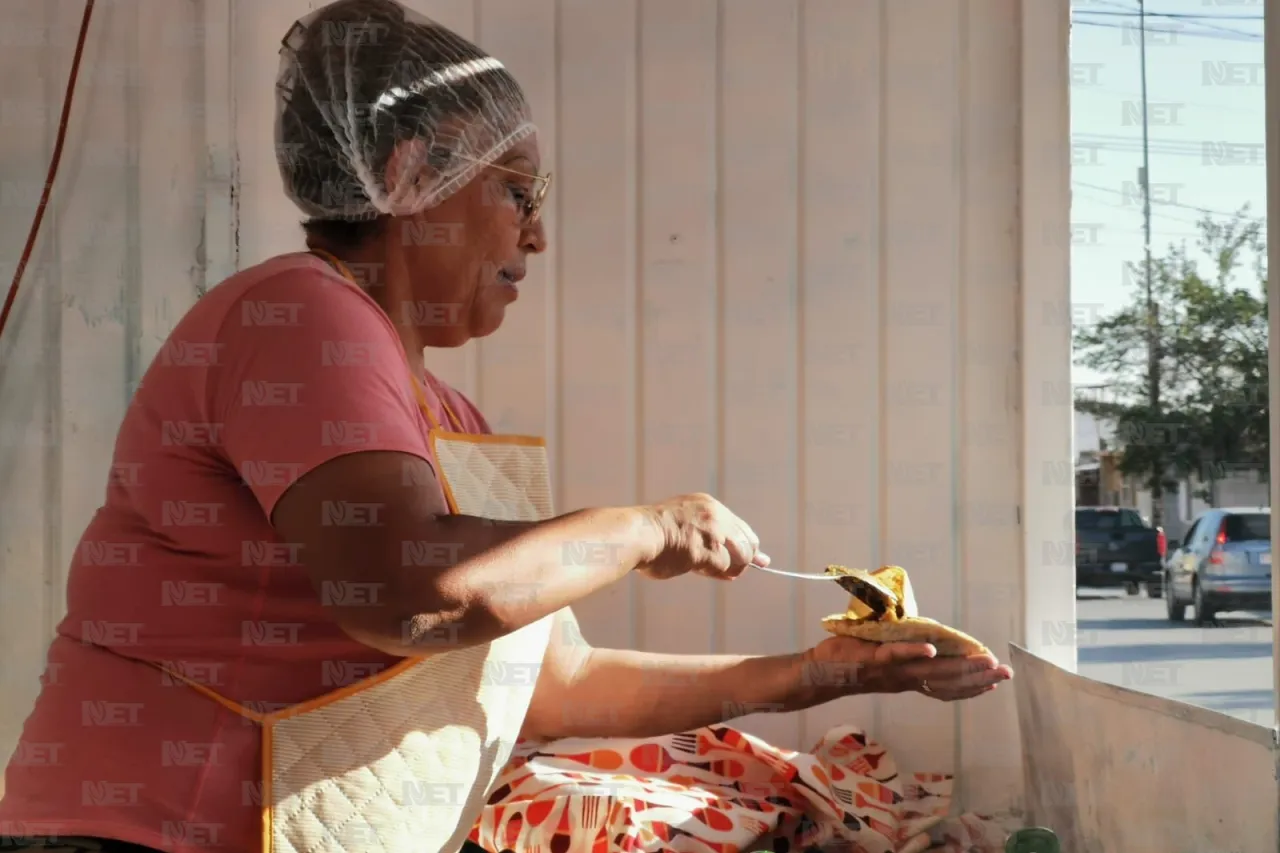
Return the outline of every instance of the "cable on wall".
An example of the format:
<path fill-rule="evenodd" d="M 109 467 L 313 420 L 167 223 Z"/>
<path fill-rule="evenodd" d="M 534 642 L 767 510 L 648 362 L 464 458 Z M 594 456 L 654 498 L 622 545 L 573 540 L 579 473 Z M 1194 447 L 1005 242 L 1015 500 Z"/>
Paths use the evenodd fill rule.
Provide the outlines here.
<path fill-rule="evenodd" d="M 21 256 L 2 308 L 0 308 L 0 335 L 1 337 L 15 302 L 19 286 L 34 249 L 38 235 L 51 195 L 53 185 L 61 159 L 72 105 L 72 101 L 95 0 L 86 0 L 82 20 L 66 90 L 53 153 L 48 173 L 25 247 Z"/>

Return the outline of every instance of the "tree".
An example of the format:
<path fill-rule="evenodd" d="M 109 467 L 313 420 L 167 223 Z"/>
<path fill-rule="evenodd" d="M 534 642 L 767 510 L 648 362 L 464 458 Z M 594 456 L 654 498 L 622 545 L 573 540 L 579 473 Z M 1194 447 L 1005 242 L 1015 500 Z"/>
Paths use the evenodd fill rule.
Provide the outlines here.
<path fill-rule="evenodd" d="M 1197 250 L 1209 261 L 1207 273 L 1184 245 L 1170 245 L 1165 255 L 1151 259 L 1151 287 L 1156 307 L 1153 332 L 1149 332 L 1145 272 L 1141 264 L 1129 264 L 1134 288 L 1129 304 L 1094 324 L 1075 330 L 1076 363 L 1110 376 L 1109 393 L 1103 397 L 1077 398 L 1077 407 L 1113 425 L 1122 448 L 1119 471 L 1140 478 L 1155 498 L 1154 514 L 1159 518 L 1159 496 L 1193 473 L 1209 484 L 1208 499 L 1213 503 L 1215 482 L 1227 471 L 1242 465 L 1266 470 L 1269 442 L 1267 387 L 1268 323 L 1264 225 L 1245 208 L 1226 222 L 1206 217 L 1198 223 Z M 1160 404 L 1150 406 L 1152 373 L 1148 368 L 1148 334 L 1156 351 L 1154 378 Z"/>

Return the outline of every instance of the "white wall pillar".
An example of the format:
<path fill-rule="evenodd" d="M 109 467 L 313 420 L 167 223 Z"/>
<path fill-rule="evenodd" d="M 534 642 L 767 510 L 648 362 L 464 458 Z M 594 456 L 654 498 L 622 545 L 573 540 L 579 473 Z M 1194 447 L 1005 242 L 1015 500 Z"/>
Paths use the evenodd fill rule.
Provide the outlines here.
<path fill-rule="evenodd" d="M 1075 624 L 1075 564 L 1049 558 L 1068 550 L 1074 555 L 1074 516 L 1073 397 L 1071 385 L 1071 310 L 1054 310 L 1071 304 L 1069 240 L 1055 241 L 1048 235 L 1069 234 L 1071 148 L 1068 73 L 1069 3 L 1028 0 L 1022 3 L 1022 150 L 1021 177 L 1022 251 L 1021 352 L 1024 536 L 1023 543 L 1025 644 L 1031 652 L 1071 671 L 1076 669 L 1076 644 L 1054 641 L 1057 626 Z"/>
<path fill-rule="evenodd" d="M 1266 137 L 1267 181 L 1267 224 L 1280 222 L 1280 0 L 1264 0 Z M 1269 400 L 1273 403 L 1280 400 L 1280 239 L 1268 240 L 1268 282 L 1267 295 L 1270 321 L 1268 362 L 1269 378 Z M 1271 506 L 1280 506 L 1280 419 L 1273 405 L 1270 410 L 1270 473 L 1269 481 Z M 1273 618 L 1273 706 L 1280 714 L 1280 629 Z M 1280 614 L 1280 584 L 1275 583 L 1273 573 L 1272 614 Z M 1272 541 L 1280 541 L 1280 513 L 1272 513 Z M 1276 794 L 1280 804 L 1280 787 Z M 1280 767 L 1276 778 L 1280 781 Z"/>

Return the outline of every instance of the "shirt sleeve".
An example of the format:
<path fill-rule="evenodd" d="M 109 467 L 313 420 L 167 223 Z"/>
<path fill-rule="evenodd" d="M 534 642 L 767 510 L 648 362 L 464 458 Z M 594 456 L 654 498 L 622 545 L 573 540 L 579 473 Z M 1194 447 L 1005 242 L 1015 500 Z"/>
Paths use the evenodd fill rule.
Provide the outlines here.
<path fill-rule="evenodd" d="M 373 301 L 351 284 L 305 269 L 278 275 L 259 283 L 234 302 L 219 331 L 219 363 L 209 395 L 210 406 L 223 427 L 223 450 L 269 518 L 280 497 L 300 478 L 329 460 L 358 451 L 399 451 L 431 461 L 425 427 L 414 392 L 408 362 L 394 328 Z"/>

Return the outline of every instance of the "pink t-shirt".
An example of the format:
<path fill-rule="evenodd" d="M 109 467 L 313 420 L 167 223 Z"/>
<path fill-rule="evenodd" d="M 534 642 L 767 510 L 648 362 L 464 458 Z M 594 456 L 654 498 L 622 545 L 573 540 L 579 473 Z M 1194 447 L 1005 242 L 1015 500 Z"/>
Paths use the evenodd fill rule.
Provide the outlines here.
<path fill-rule="evenodd" d="M 0 806 L 0 837 L 45 835 L 109 837 L 177 853 L 260 849 L 260 738 L 258 726 L 148 664 L 163 662 L 243 706 L 266 712 L 310 699 L 375 673 L 396 660 L 352 641 L 330 620 L 291 545 L 278 539 L 267 519 L 276 502 L 295 480 L 331 458 L 362 450 L 401 451 L 430 460 L 425 420 L 414 395 L 407 357 L 389 320 L 370 298 L 313 255 L 301 253 L 278 257 L 233 276 L 201 298 L 176 327 L 143 379 L 119 430 L 105 501 L 84 533 L 68 574 L 68 611 L 49 650 L 44 685 L 5 775 L 6 791 Z M 437 383 L 467 432 L 490 432 L 482 416 L 460 393 Z M 443 408 L 429 389 L 428 399 L 439 422 L 448 425 Z"/>

